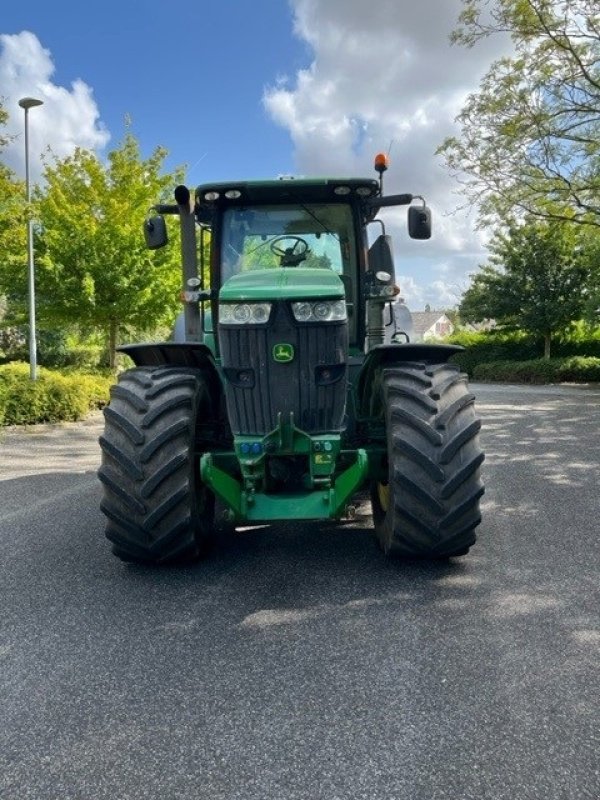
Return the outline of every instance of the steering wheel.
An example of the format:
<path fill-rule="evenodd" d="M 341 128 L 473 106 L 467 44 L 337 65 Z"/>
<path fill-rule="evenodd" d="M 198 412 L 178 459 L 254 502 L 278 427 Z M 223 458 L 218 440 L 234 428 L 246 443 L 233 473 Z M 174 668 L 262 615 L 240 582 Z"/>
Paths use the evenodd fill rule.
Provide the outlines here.
<path fill-rule="evenodd" d="M 282 260 L 280 264 L 282 267 L 289 266 L 296 266 L 306 259 L 309 248 L 308 243 L 300 237 L 284 235 L 276 238 L 271 241 L 270 246 L 271 251 Z"/>

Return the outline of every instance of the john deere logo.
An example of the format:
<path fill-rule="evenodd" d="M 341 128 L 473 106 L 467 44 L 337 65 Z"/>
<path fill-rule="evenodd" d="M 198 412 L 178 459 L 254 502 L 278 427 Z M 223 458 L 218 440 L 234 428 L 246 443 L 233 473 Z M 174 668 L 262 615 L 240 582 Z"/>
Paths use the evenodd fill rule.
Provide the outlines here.
<path fill-rule="evenodd" d="M 272 352 L 274 361 L 281 363 L 287 363 L 292 361 L 294 357 L 294 349 L 293 345 L 285 343 L 275 344 Z"/>

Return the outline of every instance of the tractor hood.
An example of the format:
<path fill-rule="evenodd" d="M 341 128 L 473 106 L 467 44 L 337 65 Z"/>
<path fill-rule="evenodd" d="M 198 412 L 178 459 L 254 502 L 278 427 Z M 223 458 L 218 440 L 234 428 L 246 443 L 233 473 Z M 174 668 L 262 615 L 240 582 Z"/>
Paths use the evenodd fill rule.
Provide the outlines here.
<path fill-rule="evenodd" d="M 338 275 L 329 269 L 321 268 L 312 268 L 288 267 L 244 272 L 234 276 L 224 283 L 219 294 L 220 302 L 239 302 L 313 299 L 344 299 L 344 286 Z"/>

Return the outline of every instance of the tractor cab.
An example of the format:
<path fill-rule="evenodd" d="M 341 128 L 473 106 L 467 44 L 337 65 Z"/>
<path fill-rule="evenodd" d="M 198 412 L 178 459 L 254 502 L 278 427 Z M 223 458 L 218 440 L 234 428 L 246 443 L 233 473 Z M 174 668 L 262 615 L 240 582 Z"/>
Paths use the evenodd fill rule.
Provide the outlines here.
<path fill-rule="evenodd" d="M 211 286 L 221 289 L 235 276 L 237 286 L 251 285 L 256 272 L 265 272 L 263 283 L 277 282 L 283 269 L 288 290 L 295 293 L 294 284 L 301 282 L 297 294 L 302 295 L 310 279 L 313 297 L 320 297 L 324 288 L 332 285 L 331 274 L 336 276 L 343 290 L 342 296 L 346 304 L 351 346 L 358 346 L 359 337 L 364 334 L 359 322 L 360 273 L 365 269 L 363 240 L 364 220 L 361 207 L 361 198 L 376 193 L 377 183 L 356 181 L 354 186 L 336 181 L 286 180 L 243 184 L 236 191 L 239 197 L 228 199 L 228 187 L 199 187 L 196 194 L 198 200 L 219 196 L 209 207 L 213 223 L 213 255 L 211 261 Z M 320 313 L 327 314 L 325 306 L 319 306 Z"/>
<path fill-rule="evenodd" d="M 262 282 L 279 281 L 278 270 L 312 270 L 313 294 L 320 297 L 320 282 L 329 280 L 323 271 L 334 273 L 342 284 L 347 311 L 350 348 L 358 354 L 385 340 L 382 331 L 383 304 L 392 301 L 396 292 L 391 242 L 380 219 L 381 232 L 369 249 L 367 229 L 381 206 L 410 204 L 414 197 L 406 194 L 381 197 L 381 183 L 372 179 L 285 179 L 270 181 L 203 185 L 196 189 L 194 212 L 198 221 L 211 229 L 210 269 L 202 269 L 204 276 L 209 274 L 213 300 L 208 328 L 219 317 L 218 292 L 235 276 L 238 289 L 247 283 L 244 276 L 263 271 L 267 273 Z M 429 210 L 424 206 L 409 208 L 409 234 L 417 238 L 427 238 L 431 231 Z M 301 276 L 288 272 L 284 281 L 290 292 Z M 302 285 L 305 292 L 307 277 L 303 271 Z"/>

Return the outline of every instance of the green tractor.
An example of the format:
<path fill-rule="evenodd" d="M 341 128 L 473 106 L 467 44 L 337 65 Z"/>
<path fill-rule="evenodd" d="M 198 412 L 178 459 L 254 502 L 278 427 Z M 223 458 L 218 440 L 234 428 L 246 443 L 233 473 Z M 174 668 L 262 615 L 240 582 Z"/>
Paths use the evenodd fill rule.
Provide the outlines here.
<path fill-rule="evenodd" d="M 354 516 L 357 502 L 370 492 L 375 534 L 384 553 L 410 558 L 444 558 L 465 555 L 474 542 L 480 514 L 482 452 L 478 440 L 480 425 L 465 375 L 447 360 L 461 348 L 451 345 L 410 343 L 402 330 L 386 336 L 386 325 L 395 326 L 391 303 L 397 291 L 391 241 L 376 213 L 383 207 L 408 205 L 408 232 L 413 239 L 430 239 L 432 219 L 423 199 L 407 194 L 383 196 L 382 175 L 386 163 L 378 160 L 379 179 L 290 179 L 210 184 L 198 187 L 194 197 L 184 185 L 176 188 L 174 205 L 159 205 L 145 224 L 146 244 L 153 249 L 167 244 L 166 214 L 180 217 L 184 313 L 170 342 L 130 344 L 120 348 L 137 365 L 121 374 L 106 410 L 99 477 L 105 490 L 101 505 L 114 553 L 123 560 L 160 564 L 196 558 L 209 550 L 223 519 L 240 526 L 282 520 L 337 520 Z M 382 229 L 369 247 L 368 228 L 374 222 Z"/>

